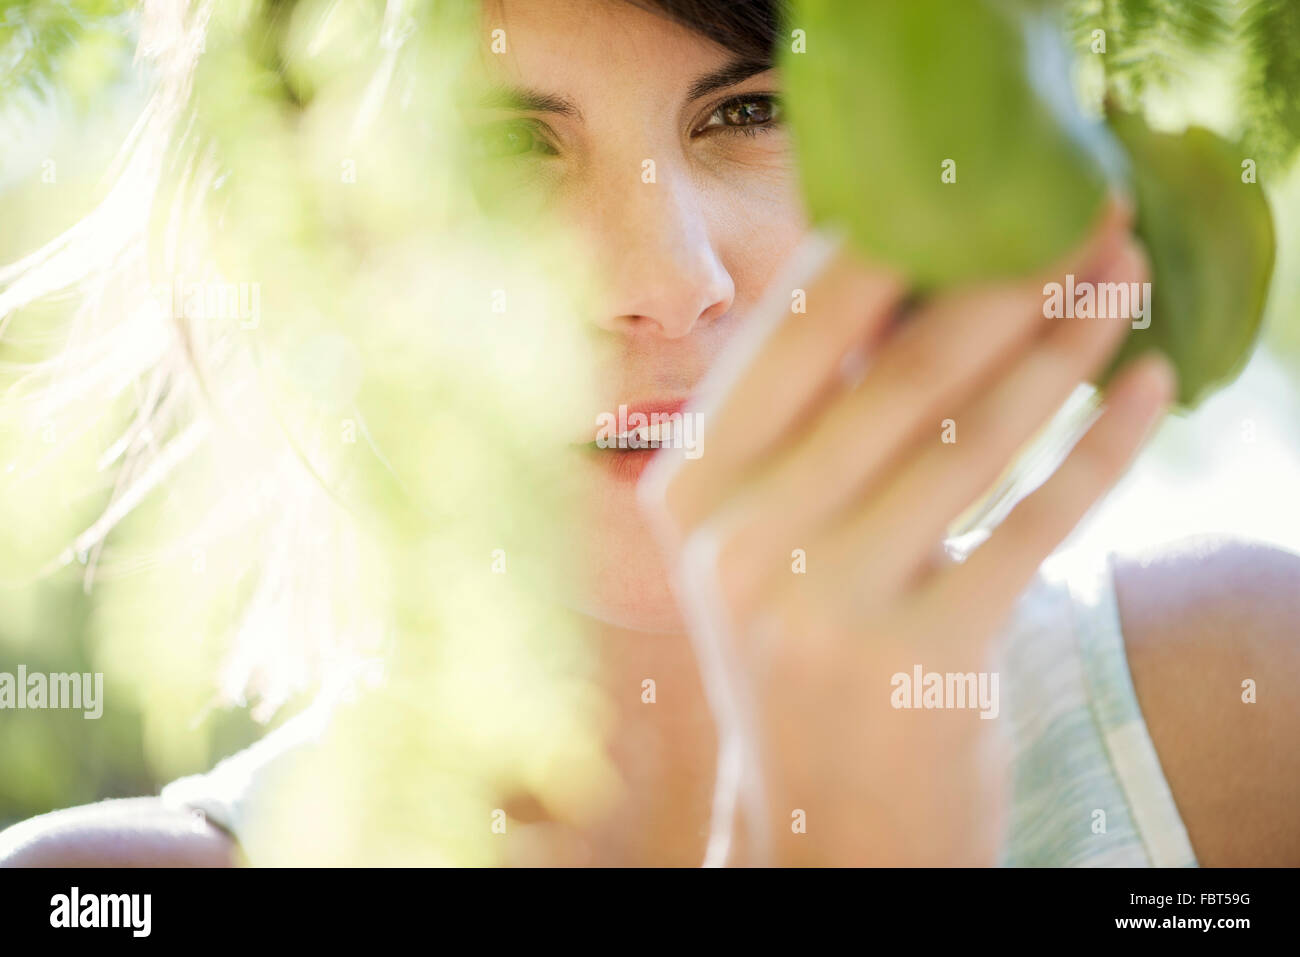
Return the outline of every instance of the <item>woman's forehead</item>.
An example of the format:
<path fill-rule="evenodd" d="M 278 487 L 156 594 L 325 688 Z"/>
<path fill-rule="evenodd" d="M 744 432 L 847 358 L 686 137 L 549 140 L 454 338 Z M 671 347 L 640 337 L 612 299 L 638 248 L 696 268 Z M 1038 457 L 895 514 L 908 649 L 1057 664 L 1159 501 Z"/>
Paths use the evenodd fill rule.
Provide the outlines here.
<path fill-rule="evenodd" d="M 626 0 L 483 0 L 483 66 L 495 83 L 526 88 L 572 102 L 604 90 L 651 88 L 686 99 L 702 76 L 744 60 L 719 44 L 660 13 Z"/>

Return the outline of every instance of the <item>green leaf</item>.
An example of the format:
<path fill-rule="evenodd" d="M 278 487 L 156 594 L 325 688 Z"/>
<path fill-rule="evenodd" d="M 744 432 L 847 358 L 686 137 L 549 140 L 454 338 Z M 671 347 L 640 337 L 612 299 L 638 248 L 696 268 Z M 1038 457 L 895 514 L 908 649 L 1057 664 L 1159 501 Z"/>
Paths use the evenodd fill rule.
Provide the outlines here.
<path fill-rule="evenodd" d="M 1246 62 L 1242 107 L 1246 122 L 1246 137 L 1251 149 L 1263 159 L 1275 161 L 1280 167 L 1290 162 L 1300 144 L 1300 5 L 1293 0 L 1253 0 L 1244 7 L 1239 23 L 1240 40 L 1244 49 Z"/>
<path fill-rule="evenodd" d="M 0 0 L 0 106 L 16 92 L 43 93 L 55 87 L 62 66 L 77 55 L 81 43 L 89 41 L 101 51 L 111 42 L 122 49 L 128 48 L 134 4 L 125 0 Z M 86 74 L 87 58 L 78 59 L 79 81 L 93 80 Z"/>
<path fill-rule="evenodd" d="M 1132 331 L 1110 369 L 1154 347 L 1172 359 L 1179 373 L 1179 403 L 1193 408 L 1211 391 L 1234 379 L 1247 362 L 1259 333 L 1275 256 L 1274 222 L 1260 185 L 1243 181 L 1243 149 L 1198 126 L 1177 134 L 1153 132 L 1137 114 L 1114 114 L 1109 122 L 1132 156 L 1138 212 L 1136 231 L 1145 244 L 1151 261 L 1150 327 Z"/>

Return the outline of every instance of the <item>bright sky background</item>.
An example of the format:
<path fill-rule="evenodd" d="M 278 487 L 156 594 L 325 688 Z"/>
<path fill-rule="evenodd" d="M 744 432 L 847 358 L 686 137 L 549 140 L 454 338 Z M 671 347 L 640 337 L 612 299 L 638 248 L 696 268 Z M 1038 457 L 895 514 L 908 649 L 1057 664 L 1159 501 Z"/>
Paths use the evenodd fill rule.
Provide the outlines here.
<path fill-rule="evenodd" d="M 1300 553 L 1300 396 L 1279 360 L 1261 347 L 1235 384 L 1209 398 L 1193 415 L 1168 417 L 1124 480 L 1064 545 L 1115 550 L 1138 548 L 1200 533 L 1228 533 L 1268 542 Z"/>

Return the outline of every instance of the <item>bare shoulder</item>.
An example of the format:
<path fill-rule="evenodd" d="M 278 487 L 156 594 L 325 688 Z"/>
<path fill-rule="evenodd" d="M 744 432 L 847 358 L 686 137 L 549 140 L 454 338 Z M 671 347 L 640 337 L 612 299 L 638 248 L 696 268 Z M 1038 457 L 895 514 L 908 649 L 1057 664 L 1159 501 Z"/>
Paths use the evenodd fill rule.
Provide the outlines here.
<path fill-rule="evenodd" d="M 1300 556 L 1268 545 L 1230 538 L 1195 538 L 1152 552 L 1115 557 L 1115 582 L 1122 629 L 1138 701 L 1198 859 L 1206 866 L 1300 865 L 1300 747 Z"/>
<path fill-rule="evenodd" d="M 16 824 L 0 833 L 0 867 L 229 867 L 239 863 L 237 846 L 224 832 L 200 817 L 166 806 L 157 797 L 113 800 L 52 812 Z"/>

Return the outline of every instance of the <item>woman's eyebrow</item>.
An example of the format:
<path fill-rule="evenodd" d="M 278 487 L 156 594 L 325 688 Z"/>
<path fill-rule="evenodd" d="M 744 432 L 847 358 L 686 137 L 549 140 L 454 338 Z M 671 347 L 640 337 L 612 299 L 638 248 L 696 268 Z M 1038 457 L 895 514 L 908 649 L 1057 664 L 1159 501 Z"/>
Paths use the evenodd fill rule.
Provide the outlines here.
<path fill-rule="evenodd" d="M 773 68 L 773 62 L 766 60 L 743 57 L 733 59 L 718 69 L 700 77 L 690 87 L 687 97 L 688 102 L 696 100 L 718 90 L 737 84 L 753 76 L 767 71 Z"/>
<path fill-rule="evenodd" d="M 477 102 L 483 108 L 499 108 L 528 112 L 549 113 L 582 120 L 581 112 L 573 101 L 565 97 L 528 88 L 498 85 L 486 90 Z M 701 76 L 692 83 L 687 95 L 687 102 L 696 100 L 716 91 L 736 84 L 773 68 L 773 63 L 769 60 L 741 57 L 732 59 L 721 67 Z"/>
<path fill-rule="evenodd" d="M 581 112 L 573 102 L 567 98 L 526 88 L 506 86 L 494 86 L 485 91 L 478 101 L 481 107 L 556 114 L 581 120 Z"/>

